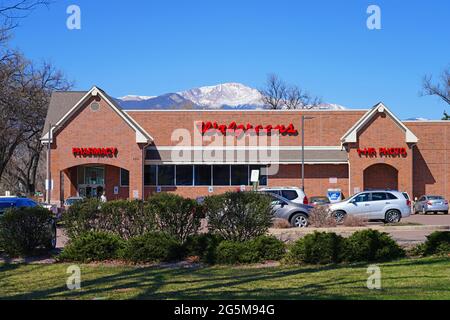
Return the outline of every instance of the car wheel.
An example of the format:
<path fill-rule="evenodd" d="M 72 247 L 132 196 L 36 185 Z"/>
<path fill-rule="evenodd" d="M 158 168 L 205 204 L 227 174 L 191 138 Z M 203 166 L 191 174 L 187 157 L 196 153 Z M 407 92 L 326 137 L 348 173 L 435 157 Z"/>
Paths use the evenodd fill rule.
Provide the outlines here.
<path fill-rule="evenodd" d="M 386 214 L 385 223 L 391 224 L 392 223 L 399 223 L 401 220 L 401 215 L 399 211 L 395 210 L 389 210 Z"/>
<path fill-rule="evenodd" d="M 337 223 L 342 223 L 344 221 L 346 214 L 344 211 L 335 211 L 334 213 L 333 211 L 333 216 L 335 219 Z"/>
<path fill-rule="evenodd" d="M 450 214 L 449 213 L 449 211 L 443 213 L 446 215 Z"/>
<path fill-rule="evenodd" d="M 291 225 L 296 228 L 306 228 L 308 225 L 308 218 L 305 214 L 299 213 L 295 214 L 294 214 L 291 219 Z"/>

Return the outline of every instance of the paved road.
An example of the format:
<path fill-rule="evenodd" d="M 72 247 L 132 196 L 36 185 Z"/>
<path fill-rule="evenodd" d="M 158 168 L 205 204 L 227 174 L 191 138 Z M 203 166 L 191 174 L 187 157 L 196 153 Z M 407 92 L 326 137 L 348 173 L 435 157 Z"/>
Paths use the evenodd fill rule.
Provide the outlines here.
<path fill-rule="evenodd" d="M 414 245 L 426 241 L 427 236 L 433 232 L 431 231 L 424 231 L 420 230 L 414 231 L 396 231 L 388 232 L 395 240 L 402 244 L 407 245 Z M 402 223 L 411 223 L 425 225 L 438 225 L 440 226 L 445 225 L 450 226 L 450 215 L 445 215 L 441 214 L 437 215 L 430 214 L 428 215 L 413 215 L 410 217 L 402 220 Z"/>
<path fill-rule="evenodd" d="M 431 214 L 427 215 L 414 215 L 408 218 L 403 220 L 403 222 L 419 223 L 425 225 L 450 225 L 450 215 L 442 215 L 444 214 L 434 215 Z"/>

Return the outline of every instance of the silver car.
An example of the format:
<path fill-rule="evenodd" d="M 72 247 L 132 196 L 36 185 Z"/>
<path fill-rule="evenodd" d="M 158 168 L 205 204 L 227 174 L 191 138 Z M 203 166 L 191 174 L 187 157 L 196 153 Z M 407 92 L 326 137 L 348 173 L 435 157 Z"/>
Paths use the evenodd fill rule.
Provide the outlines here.
<path fill-rule="evenodd" d="M 449 214 L 449 203 L 445 198 L 441 196 L 437 196 L 425 195 L 420 198 L 414 205 L 414 214 L 420 213 L 424 214 L 431 213 L 437 213 L 442 212 L 445 214 Z"/>
<path fill-rule="evenodd" d="M 348 199 L 342 202 L 330 205 L 329 210 L 338 222 L 342 222 L 346 215 L 350 215 L 360 217 L 369 220 L 380 220 L 386 223 L 398 223 L 403 218 L 409 217 L 411 214 L 411 202 L 404 193 L 398 191 L 382 190 L 373 190 L 359 193 Z"/>
<path fill-rule="evenodd" d="M 274 212 L 274 218 L 282 219 L 286 220 L 290 223 L 292 227 L 301 228 L 306 228 L 309 224 L 308 220 L 310 211 L 313 207 L 312 206 L 296 203 L 280 196 L 275 194 L 269 193 L 273 200 L 272 205 Z"/>

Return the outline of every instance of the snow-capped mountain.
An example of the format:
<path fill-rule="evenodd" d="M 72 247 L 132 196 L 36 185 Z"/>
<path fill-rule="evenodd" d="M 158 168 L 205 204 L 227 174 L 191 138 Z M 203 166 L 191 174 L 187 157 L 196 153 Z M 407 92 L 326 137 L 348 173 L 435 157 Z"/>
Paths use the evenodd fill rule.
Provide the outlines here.
<path fill-rule="evenodd" d="M 259 91 L 239 83 L 227 83 L 214 86 L 209 86 L 197 88 L 177 93 L 186 99 L 190 100 L 199 106 L 217 109 L 225 107 L 223 106 L 235 107 L 251 105 L 252 106 L 258 106 L 263 107 L 264 105 L 261 95 Z"/>
<path fill-rule="evenodd" d="M 128 95 L 123 97 L 118 98 L 118 100 L 125 101 L 143 101 L 152 99 L 156 97 L 157 96 L 144 96 L 132 95 Z"/>
<path fill-rule="evenodd" d="M 170 93 L 159 96 L 144 96 L 130 95 L 116 99 L 123 108 L 126 109 L 142 110 L 147 109 L 153 110 L 164 109 L 240 109 L 245 110 L 264 109 L 264 105 L 261 93 L 257 90 L 239 83 L 226 83 L 217 85 L 201 87 L 175 93 Z M 342 110 L 347 108 L 339 105 L 324 103 L 315 108 L 322 110 Z"/>

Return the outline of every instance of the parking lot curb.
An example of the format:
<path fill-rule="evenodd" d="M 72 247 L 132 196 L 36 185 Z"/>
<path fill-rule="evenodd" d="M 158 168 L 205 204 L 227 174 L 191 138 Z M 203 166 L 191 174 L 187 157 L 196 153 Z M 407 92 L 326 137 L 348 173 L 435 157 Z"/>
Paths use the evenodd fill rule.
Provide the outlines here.
<path fill-rule="evenodd" d="M 307 234 L 317 232 L 353 233 L 358 231 L 365 230 L 369 229 L 376 230 L 383 232 L 402 231 L 406 232 L 409 231 L 450 231 L 450 225 L 419 225 L 415 226 L 378 226 L 356 227 L 348 227 L 326 228 L 302 228 L 280 229 L 270 229 L 269 233 L 273 235 L 292 234 Z"/>

